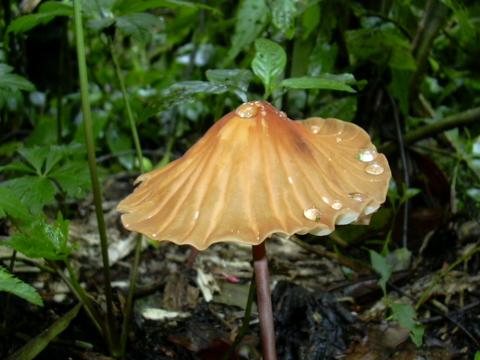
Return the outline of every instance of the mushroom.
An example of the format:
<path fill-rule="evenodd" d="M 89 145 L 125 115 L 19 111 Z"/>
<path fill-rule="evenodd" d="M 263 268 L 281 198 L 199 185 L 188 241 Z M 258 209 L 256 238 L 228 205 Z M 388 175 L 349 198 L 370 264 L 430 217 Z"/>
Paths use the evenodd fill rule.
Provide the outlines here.
<path fill-rule="evenodd" d="M 385 200 L 391 174 L 387 160 L 383 154 L 379 154 L 365 131 L 354 124 L 335 119 L 310 118 L 296 122 L 265 101 L 255 101 L 242 104 L 213 125 L 208 131 L 184 156 L 165 167 L 142 175 L 135 182 L 141 184 L 118 205 L 124 226 L 129 230 L 141 233 L 155 240 L 166 240 L 179 244 L 188 244 L 201 251 L 218 242 L 238 242 L 252 245 L 264 359 L 275 359 L 275 344 L 266 252 L 264 243 L 273 233 L 327 235 L 333 231 L 336 224 L 368 223 L 370 216 Z"/>

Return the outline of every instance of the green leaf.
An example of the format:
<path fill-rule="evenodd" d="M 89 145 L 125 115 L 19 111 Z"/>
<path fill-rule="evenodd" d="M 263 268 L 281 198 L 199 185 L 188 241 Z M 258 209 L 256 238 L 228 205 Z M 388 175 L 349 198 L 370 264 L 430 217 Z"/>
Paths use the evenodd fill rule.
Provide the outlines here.
<path fill-rule="evenodd" d="M 223 84 L 214 83 L 205 81 L 185 81 L 176 83 L 164 90 L 165 96 L 189 96 L 197 94 L 220 94 L 225 92 L 229 89 Z"/>
<path fill-rule="evenodd" d="M 380 275 L 379 284 L 385 294 L 386 292 L 386 285 L 392 273 L 392 269 L 386 258 L 374 251 L 370 249 L 370 261 L 374 270 Z"/>
<path fill-rule="evenodd" d="M 349 53 L 351 62 L 368 60 L 377 64 L 387 64 L 396 69 L 411 70 L 415 70 L 416 63 L 411 52 L 411 47 L 410 42 L 394 29 L 388 28 L 371 28 L 367 29 L 361 29 L 348 31 L 345 33 L 346 37 L 347 48 Z"/>
<path fill-rule="evenodd" d="M 68 196 L 75 198 L 81 198 L 90 190 L 91 186 L 90 174 L 88 169 L 88 165 L 86 161 L 77 160 L 75 161 L 72 160 L 57 168 L 49 174 L 49 177 L 53 178 L 60 186 L 63 191 L 65 191 Z"/>
<path fill-rule="evenodd" d="M 106 133 L 106 137 L 107 143 L 112 154 L 116 154 L 128 151 L 133 149 L 132 141 L 130 136 L 120 131 L 117 126 L 110 126 L 108 131 Z M 128 170 L 132 170 L 134 165 L 134 153 L 130 154 L 119 155 L 118 158 L 119 162 Z"/>
<path fill-rule="evenodd" d="M 186 1 L 178 0 L 138 0 L 134 1 L 128 0 L 120 0 L 115 3 L 114 8 L 120 15 L 142 12 L 153 9 L 159 8 L 176 9 L 180 7 L 185 7 L 195 9 L 203 9 L 211 11 L 219 14 L 219 10 L 216 8 L 208 5 Z"/>
<path fill-rule="evenodd" d="M 281 31 L 287 35 L 287 38 L 291 39 L 295 33 L 294 23 L 296 12 L 296 0 L 271 0 L 272 21 L 273 25 Z"/>
<path fill-rule="evenodd" d="M 41 175 L 43 172 L 43 166 L 50 149 L 46 147 L 35 146 L 30 148 L 23 148 L 18 151 L 19 154 L 34 168 L 38 175 Z"/>
<path fill-rule="evenodd" d="M 424 332 L 424 327 L 416 321 L 416 312 L 412 305 L 408 304 L 398 303 L 391 303 L 390 307 L 392 311 L 393 318 L 397 321 L 400 327 L 404 328 L 410 331 L 410 336 L 413 342 L 418 346 L 422 345 Z"/>
<path fill-rule="evenodd" d="M 222 84 L 226 86 L 230 91 L 232 91 L 244 102 L 248 101 L 247 96 L 247 92 L 249 84 L 253 78 L 253 74 L 250 70 L 242 69 L 214 69 L 210 70 L 207 70 L 206 75 L 207 79 L 212 83 Z"/>
<path fill-rule="evenodd" d="M 350 86 L 346 84 L 346 81 L 337 80 L 334 76 L 324 75 L 316 77 L 301 77 L 285 79 L 281 82 L 281 86 L 292 89 L 317 89 L 328 90 L 345 91 L 351 93 L 357 92 Z"/>
<path fill-rule="evenodd" d="M 32 91 L 36 88 L 31 82 L 19 75 L 12 73 L 13 69 L 12 67 L 6 64 L 0 63 L 0 90 L 5 91 Z"/>
<path fill-rule="evenodd" d="M 33 360 L 38 354 L 44 350 L 46 346 L 66 329 L 67 329 L 71 322 L 77 315 L 82 305 L 79 303 L 64 315 L 58 319 L 47 329 L 43 331 L 32 339 L 21 348 L 7 358 L 7 360 Z"/>
<path fill-rule="evenodd" d="M 267 94 L 271 93 L 275 86 L 275 82 L 282 76 L 286 63 L 286 54 L 283 48 L 276 43 L 267 39 L 259 39 L 255 41 L 256 53 L 251 65 L 254 73 L 262 80 Z"/>
<path fill-rule="evenodd" d="M 250 46 L 260 34 L 265 27 L 267 23 L 269 11 L 265 0 L 244 0 L 240 3 L 237 14 L 234 33 L 231 41 L 231 45 L 225 62 L 227 64 L 234 60 L 237 55 L 243 50 Z"/>
<path fill-rule="evenodd" d="M 155 29 L 159 30 L 163 25 L 163 23 L 160 18 L 152 14 L 146 13 L 135 13 L 122 16 L 116 19 L 116 27 L 126 34 L 132 36 L 138 41 L 144 40 L 149 41 L 152 33 Z"/>
<path fill-rule="evenodd" d="M 8 246 L 31 258 L 42 258 L 50 260 L 65 260 L 72 250 L 67 246 L 69 222 L 63 219 L 60 215 L 55 222 L 51 224 L 42 219 L 34 222 L 25 226 L 20 226 L 20 231 L 11 236 L 5 243 Z"/>
<path fill-rule="evenodd" d="M 15 277 L 12 274 L 2 267 L 0 267 L 0 291 L 7 292 L 15 295 L 29 302 L 39 306 L 43 306 L 43 302 L 40 296 L 35 288 Z"/>
<path fill-rule="evenodd" d="M 30 30 L 37 26 L 46 24 L 55 18 L 59 16 L 73 16 L 73 9 L 70 4 L 53 1 L 48 1 L 40 5 L 38 13 L 32 14 L 24 15 L 12 21 L 8 27 L 7 32 L 22 33 Z"/>
<path fill-rule="evenodd" d="M 20 198 L 23 204 L 29 207 L 32 213 L 39 213 L 45 205 L 49 205 L 54 203 L 57 190 L 50 180 L 44 177 L 32 176 L 22 176 L 22 177 L 11 179 L 4 182 L 1 185 L 16 193 Z"/>
<path fill-rule="evenodd" d="M 17 220 L 24 221 L 31 221 L 31 215 L 27 208 L 21 201 L 19 197 L 13 192 L 5 187 L 0 187 L 0 218 L 4 217 L 7 215 Z"/>
<path fill-rule="evenodd" d="M 480 360 L 480 351 L 477 351 L 475 354 L 474 360 Z"/>

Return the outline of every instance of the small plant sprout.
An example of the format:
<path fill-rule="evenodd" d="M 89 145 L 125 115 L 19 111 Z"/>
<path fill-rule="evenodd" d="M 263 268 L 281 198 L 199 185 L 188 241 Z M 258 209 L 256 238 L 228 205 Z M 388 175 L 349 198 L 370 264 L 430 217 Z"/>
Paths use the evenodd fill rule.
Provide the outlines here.
<path fill-rule="evenodd" d="M 264 359 L 276 359 L 275 341 L 266 251 L 264 241 L 274 233 L 327 235 L 333 231 L 336 224 L 368 223 L 370 217 L 385 200 L 391 173 L 385 156 L 377 152 L 367 133 L 356 125 L 336 119 L 311 118 L 300 121 L 294 121 L 265 101 L 255 101 L 243 104 L 217 122 L 184 156 L 165 167 L 140 176 L 137 181 L 141 185 L 118 205 L 124 227 L 160 241 L 167 240 L 179 244 L 188 244 L 202 251 L 217 242 L 237 242 L 252 245 Z"/>

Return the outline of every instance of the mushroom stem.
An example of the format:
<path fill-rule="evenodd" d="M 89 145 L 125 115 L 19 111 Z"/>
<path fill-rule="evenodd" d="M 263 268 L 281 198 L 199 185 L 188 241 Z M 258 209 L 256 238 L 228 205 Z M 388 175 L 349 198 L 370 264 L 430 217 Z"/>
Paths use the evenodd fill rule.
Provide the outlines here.
<path fill-rule="evenodd" d="M 254 263 L 254 268 L 257 292 L 257 303 L 259 315 L 261 334 L 263 353 L 263 360 L 276 360 L 277 358 L 275 342 L 275 337 L 270 289 L 268 263 L 264 241 L 261 244 L 252 246 L 252 252 Z"/>

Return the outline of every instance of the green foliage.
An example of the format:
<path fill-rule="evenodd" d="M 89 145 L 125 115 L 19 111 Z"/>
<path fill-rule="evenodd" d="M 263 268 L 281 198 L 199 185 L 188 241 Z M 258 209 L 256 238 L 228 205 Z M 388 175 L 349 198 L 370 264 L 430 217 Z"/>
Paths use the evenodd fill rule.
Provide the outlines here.
<path fill-rule="evenodd" d="M 295 21 L 294 23 L 296 12 L 296 1 L 292 0 L 271 0 L 272 24 L 276 27 L 290 39 L 294 36 L 295 32 Z"/>
<path fill-rule="evenodd" d="M 0 267 L 0 292 L 7 292 L 15 295 L 38 306 L 43 306 L 43 302 L 41 298 L 36 289 L 15 277 L 2 267 Z"/>
<path fill-rule="evenodd" d="M 324 74 L 318 77 L 302 77 L 285 79 L 281 82 L 281 86 L 292 89 L 319 89 L 330 90 L 343 91 L 353 93 L 357 92 L 350 86 L 346 84 L 355 80 L 352 74 L 343 74 L 346 75 L 350 75 L 352 79 L 347 79 L 345 76 L 341 75 Z"/>
<path fill-rule="evenodd" d="M 19 231 L 11 236 L 9 240 L 4 243 L 13 249 L 22 253 L 31 258 L 43 258 L 49 260 L 66 260 L 72 250 L 68 244 L 69 222 L 65 220 L 59 215 L 56 221 L 50 224 L 46 222 L 46 220 L 42 218 L 37 219 L 31 223 L 19 227 Z"/>
<path fill-rule="evenodd" d="M 267 39 L 259 39 L 255 41 L 256 53 L 251 65 L 253 72 L 262 80 L 265 90 L 265 97 L 268 97 L 275 90 L 278 85 L 278 81 L 283 74 L 284 69 L 286 65 L 286 54 L 282 47 L 276 43 Z"/>
<path fill-rule="evenodd" d="M 21 91 L 33 91 L 35 87 L 32 83 L 23 77 L 17 74 L 12 73 L 13 69 L 12 67 L 4 63 L 0 63 L 0 110 L 4 108 L 12 97 L 18 97 Z"/>
<path fill-rule="evenodd" d="M 236 23 L 234 33 L 231 42 L 231 46 L 227 54 L 226 64 L 228 64 L 243 50 L 250 46 L 260 34 L 267 24 L 269 10 L 265 1 L 266 0 L 242 0 L 239 5 L 238 12 L 235 18 Z"/>
<path fill-rule="evenodd" d="M 0 187 L 0 218 L 6 217 L 7 215 L 17 221 L 28 221 L 31 217 L 30 213 L 26 205 L 24 205 L 16 195 L 15 193 L 3 187 Z"/>
<path fill-rule="evenodd" d="M 40 5 L 37 13 L 33 14 L 28 14 L 20 17 L 11 22 L 6 32 L 23 33 L 28 31 L 39 25 L 43 25 L 48 23 L 57 17 L 62 16 L 73 16 L 73 9 L 71 5 L 66 3 L 54 1 L 46 1 Z"/>
<path fill-rule="evenodd" d="M 36 146 L 29 148 L 23 148 L 18 151 L 21 157 L 21 161 L 14 161 L 0 168 L 0 172 L 7 172 L 20 175 L 5 181 L 1 184 L 0 188 L 4 187 L 9 189 L 15 193 L 21 199 L 23 203 L 29 206 L 32 212 L 39 213 L 45 205 L 49 205 L 54 204 L 56 194 L 63 193 L 72 198 L 79 198 L 83 196 L 89 188 L 90 183 L 87 166 L 85 161 L 78 158 L 83 152 L 79 146 L 74 144 L 66 146 Z"/>

